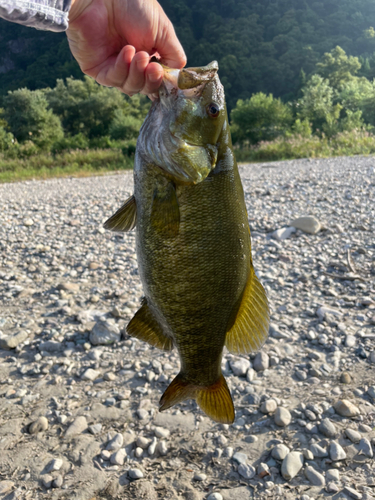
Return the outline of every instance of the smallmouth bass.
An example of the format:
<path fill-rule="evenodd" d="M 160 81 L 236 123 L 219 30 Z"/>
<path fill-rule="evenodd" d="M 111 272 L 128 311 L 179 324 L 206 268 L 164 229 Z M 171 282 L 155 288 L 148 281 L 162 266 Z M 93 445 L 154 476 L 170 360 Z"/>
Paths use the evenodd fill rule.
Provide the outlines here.
<path fill-rule="evenodd" d="M 205 67 L 177 70 L 165 68 L 163 83 L 141 129 L 137 144 L 134 169 L 134 195 L 104 224 L 105 228 L 117 231 L 128 231 L 136 227 L 136 247 L 139 271 L 144 291 L 144 298 L 141 307 L 127 326 L 127 333 L 154 346 L 167 351 L 177 348 L 180 359 L 180 372 L 165 391 L 160 401 L 160 412 L 192 397 L 204 412 L 216 422 L 233 423 L 235 415 L 231 395 L 221 371 L 221 362 L 224 345 L 234 354 L 246 354 L 260 349 L 268 336 L 269 310 L 266 294 L 256 275 L 252 264 L 250 232 L 242 185 L 233 151 L 223 88 L 217 75 L 218 65 L 213 62 Z"/>

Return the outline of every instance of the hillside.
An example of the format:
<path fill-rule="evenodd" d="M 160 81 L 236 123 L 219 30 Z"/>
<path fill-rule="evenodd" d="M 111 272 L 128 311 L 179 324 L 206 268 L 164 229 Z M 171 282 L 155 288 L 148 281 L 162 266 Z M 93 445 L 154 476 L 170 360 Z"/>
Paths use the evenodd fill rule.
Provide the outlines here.
<path fill-rule="evenodd" d="M 375 77 L 375 33 L 372 27 L 375 17 L 375 3 L 371 0 L 325 0 L 320 2 L 313 0 L 224 0 L 160 0 L 175 26 L 177 33 L 187 53 L 189 65 L 203 65 L 214 59 L 219 61 L 221 78 L 226 88 L 229 105 L 233 108 L 238 98 L 247 99 L 252 93 L 261 91 L 290 100 L 296 96 L 301 85 L 301 69 L 308 75 L 312 72 L 321 55 L 339 44 L 348 54 L 361 57 L 363 75 L 369 78 Z M 11 89 L 26 87 L 32 89 L 54 86 L 56 79 L 71 76 L 80 77 L 80 70 L 70 54 L 64 34 L 45 33 L 13 24 L 0 20 L 0 95 Z"/>

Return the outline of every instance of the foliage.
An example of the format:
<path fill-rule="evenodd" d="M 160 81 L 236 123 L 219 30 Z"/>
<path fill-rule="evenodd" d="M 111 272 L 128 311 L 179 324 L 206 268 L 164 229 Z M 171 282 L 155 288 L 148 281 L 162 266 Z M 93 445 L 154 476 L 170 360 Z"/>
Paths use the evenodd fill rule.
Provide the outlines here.
<path fill-rule="evenodd" d="M 231 111 L 232 130 L 235 142 L 240 142 L 249 141 L 252 145 L 262 140 L 270 140 L 282 134 L 289 128 L 292 122 L 292 112 L 290 106 L 285 104 L 279 99 L 274 98 L 272 94 L 268 96 L 261 92 L 253 95 L 249 100 L 238 100 L 236 107 Z"/>
<path fill-rule="evenodd" d="M 135 99 L 133 104 L 117 89 L 105 87 L 99 85 L 91 78 L 85 75 L 84 80 L 76 80 L 70 77 L 66 81 L 58 80 L 55 89 L 45 91 L 49 105 L 55 114 L 61 118 L 65 132 L 71 135 L 75 135 L 81 133 L 90 138 L 101 137 L 109 134 L 109 130 L 114 119 L 120 110 L 126 113 L 133 113 L 136 115 L 145 115 L 144 108 L 147 108 L 140 98 Z"/>
<path fill-rule="evenodd" d="M 271 1 L 251 0 L 161 0 L 161 4 L 172 21 L 187 55 L 190 67 L 205 64 L 214 59 L 218 59 L 221 78 L 225 86 L 229 109 L 234 107 L 238 99 L 247 100 L 255 93 L 262 92 L 280 97 L 285 101 L 296 100 L 300 86 L 300 73 L 302 68 L 308 77 L 316 71 L 316 64 L 324 54 L 339 45 L 351 56 L 360 57 L 363 65 L 363 72 L 357 74 L 371 79 L 375 77 L 375 38 L 374 34 L 375 2 L 371 0 L 302 0 L 275 0 Z M 4 95 L 9 91 L 23 86 L 32 89 L 54 87 L 56 79 L 83 78 L 78 66 L 71 56 L 65 34 L 42 32 L 0 20 L 0 92 Z"/>
<path fill-rule="evenodd" d="M 354 80 L 356 74 L 361 67 L 358 57 L 348 56 L 342 48 L 337 45 L 331 52 L 325 53 L 321 61 L 316 64 L 317 72 L 324 78 L 328 80 L 330 86 L 334 89 L 340 90 L 342 86 L 349 82 Z"/>
<path fill-rule="evenodd" d="M 375 154 L 375 136 L 364 129 L 357 129 L 355 130 L 341 132 L 330 139 L 323 135 L 322 137 L 314 136 L 308 138 L 297 135 L 286 137 L 280 137 L 272 141 L 265 141 L 246 150 L 242 150 L 236 151 L 237 160 L 246 161 L 272 161 L 302 158 L 308 158 L 338 156 L 361 155 Z"/>
<path fill-rule="evenodd" d="M 24 142 L 28 140 L 32 140 L 34 145 L 42 150 L 46 150 L 50 148 L 53 143 L 63 137 L 63 131 L 60 120 L 48 107 L 47 101 L 42 91 L 31 91 L 27 89 L 20 89 L 8 93 L 4 100 L 4 111 L 3 115 L 8 124 L 10 131 L 19 142 Z"/>

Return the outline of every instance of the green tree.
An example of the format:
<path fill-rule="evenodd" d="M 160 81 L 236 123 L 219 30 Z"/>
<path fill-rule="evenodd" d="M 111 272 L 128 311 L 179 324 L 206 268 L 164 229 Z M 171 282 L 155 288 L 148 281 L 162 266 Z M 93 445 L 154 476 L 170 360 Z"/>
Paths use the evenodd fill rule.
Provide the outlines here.
<path fill-rule="evenodd" d="M 348 82 L 353 80 L 361 67 L 358 57 L 347 56 L 344 50 L 337 45 L 330 53 L 325 53 L 321 61 L 316 65 L 318 74 L 328 80 L 330 86 L 335 89 L 339 89 Z"/>
<path fill-rule="evenodd" d="M 37 147 L 43 150 L 48 150 L 55 141 L 61 139 L 63 135 L 63 131 L 60 120 L 48 107 L 48 103 L 44 94 L 41 90 L 31 91 L 27 89 L 19 89 L 8 93 L 4 100 L 4 118 L 7 122 L 11 132 L 20 143 L 31 140 Z"/>
<path fill-rule="evenodd" d="M 248 140 L 251 144 L 255 144 L 263 140 L 271 140 L 285 133 L 291 125 L 293 117 L 291 109 L 289 105 L 285 104 L 279 99 L 274 98 L 272 94 L 268 95 L 261 92 L 253 95 L 250 99 L 244 100 L 238 100 L 236 107 L 232 110 L 231 115 L 233 137 L 233 141 L 242 143 Z"/>

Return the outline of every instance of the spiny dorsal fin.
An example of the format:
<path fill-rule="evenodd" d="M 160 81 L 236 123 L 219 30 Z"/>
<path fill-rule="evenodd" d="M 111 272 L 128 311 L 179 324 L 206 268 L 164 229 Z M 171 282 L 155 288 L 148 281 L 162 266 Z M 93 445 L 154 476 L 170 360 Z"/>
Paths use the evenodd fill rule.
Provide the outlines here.
<path fill-rule="evenodd" d="M 204 387 L 193 384 L 186 380 L 183 375 L 179 373 L 165 391 L 160 401 L 159 411 L 163 411 L 187 399 L 196 399 L 197 403 L 208 417 L 217 422 L 229 424 L 233 423 L 235 416 L 234 408 L 231 396 L 227 385 L 223 375 L 212 385 Z"/>
<path fill-rule="evenodd" d="M 247 354 L 259 350 L 267 339 L 269 326 L 269 309 L 267 297 L 264 289 L 258 279 L 252 266 L 251 267 L 250 274 L 243 294 L 240 306 L 233 325 L 226 334 L 226 346 L 231 353 L 238 354 Z"/>
<path fill-rule="evenodd" d="M 127 326 L 126 330 L 129 335 L 138 339 L 146 342 L 155 347 L 168 351 L 172 350 L 173 346 L 172 339 L 166 336 L 155 318 L 145 300 L 141 308 L 136 313 Z"/>
<path fill-rule="evenodd" d="M 103 227 L 109 230 L 123 232 L 131 231 L 136 225 L 136 203 L 134 195 L 131 196 L 119 210 L 104 223 Z"/>
<path fill-rule="evenodd" d="M 154 194 L 151 211 L 151 224 L 164 238 L 172 238 L 177 236 L 179 232 L 180 218 L 180 212 L 176 192 L 173 184 L 169 183 L 165 190 L 161 191 L 160 188 L 156 188 Z"/>

